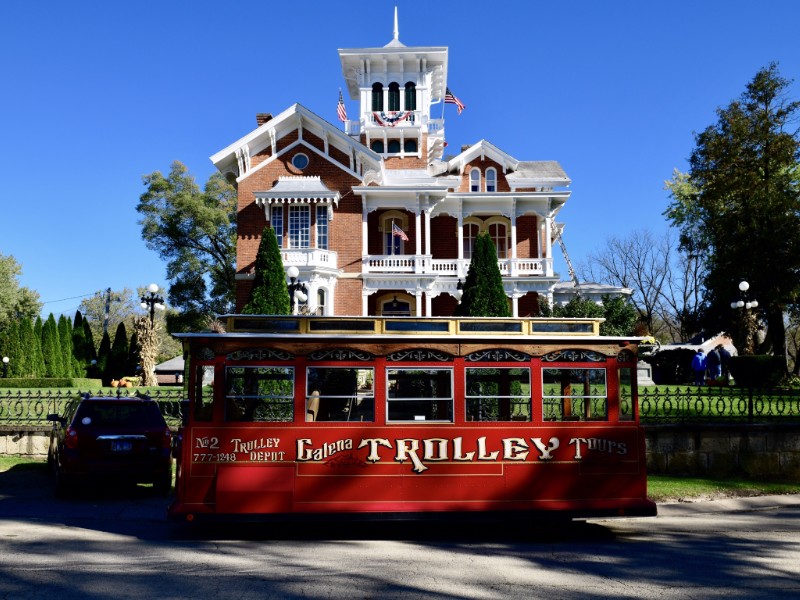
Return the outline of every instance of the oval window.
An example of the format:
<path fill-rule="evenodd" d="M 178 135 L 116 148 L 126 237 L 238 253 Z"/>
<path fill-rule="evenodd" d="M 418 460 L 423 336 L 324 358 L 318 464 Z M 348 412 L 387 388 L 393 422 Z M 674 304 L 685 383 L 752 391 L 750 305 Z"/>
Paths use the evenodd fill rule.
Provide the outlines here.
<path fill-rule="evenodd" d="M 292 157 L 291 161 L 294 167 L 301 170 L 305 169 L 309 163 L 309 158 L 305 154 L 299 153 Z"/>

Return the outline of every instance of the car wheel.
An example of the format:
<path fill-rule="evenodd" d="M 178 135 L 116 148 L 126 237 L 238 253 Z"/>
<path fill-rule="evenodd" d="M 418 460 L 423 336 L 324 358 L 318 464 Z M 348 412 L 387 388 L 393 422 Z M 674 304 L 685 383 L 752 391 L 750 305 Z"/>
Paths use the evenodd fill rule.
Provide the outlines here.
<path fill-rule="evenodd" d="M 69 476 L 65 473 L 58 463 L 57 459 L 54 459 L 54 474 L 55 478 L 54 489 L 55 496 L 59 498 L 64 498 L 68 496 L 72 488 Z"/>
<path fill-rule="evenodd" d="M 172 474 L 171 469 L 167 471 L 159 474 L 154 480 L 153 485 L 155 492 L 162 495 L 167 495 L 170 493 L 172 485 Z"/>

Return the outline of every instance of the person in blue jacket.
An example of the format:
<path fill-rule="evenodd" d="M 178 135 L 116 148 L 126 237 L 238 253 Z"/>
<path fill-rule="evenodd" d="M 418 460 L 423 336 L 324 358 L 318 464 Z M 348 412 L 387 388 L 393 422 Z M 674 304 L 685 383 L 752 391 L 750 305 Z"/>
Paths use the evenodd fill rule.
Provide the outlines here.
<path fill-rule="evenodd" d="M 696 353 L 692 360 L 692 369 L 695 375 L 695 385 L 704 385 L 705 381 L 706 365 L 706 357 L 702 349 L 699 349 Z"/>

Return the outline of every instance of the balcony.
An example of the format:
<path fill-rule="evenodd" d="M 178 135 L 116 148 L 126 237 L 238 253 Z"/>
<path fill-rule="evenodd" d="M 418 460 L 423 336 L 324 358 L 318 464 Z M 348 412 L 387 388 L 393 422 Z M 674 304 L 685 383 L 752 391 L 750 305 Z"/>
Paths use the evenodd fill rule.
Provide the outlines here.
<path fill-rule="evenodd" d="M 284 267 L 295 266 L 299 268 L 313 268 L 336 269 L 338 268 L 337 252 L 313 248 L 295 248 L 291 249 L 285 249 L 281 251 Z"/>
<path fill-rule="evenodd" d="M 359 136 L 366 127 L 409 128 L 422 126 L 428 134 L 441 135 L 444 124 L 443 119 L 436 119 L 426 118 L 421 111 L 383 111 L 383 113 L 377 112 L 378 115 L 382 114 L 387 116 L 384 120 L 372 112 L 368 113 L 360 120 L 349 120 L 344 122 L 345 134 L 352 136 Z"/>
<path fill-rule="evenodd" d="M 430 256 L 424 255 L 371 255 L 362 258 L 363 273 L 402 273 L 429 274 L 465 278 L 468 271 L 470 259 L 434 259 Z M 497 262 L 502 276 L 506 277 L 529 276 L 553 276 L 552 258 L 518 258 L 516 259 L 502 259 Z"/>

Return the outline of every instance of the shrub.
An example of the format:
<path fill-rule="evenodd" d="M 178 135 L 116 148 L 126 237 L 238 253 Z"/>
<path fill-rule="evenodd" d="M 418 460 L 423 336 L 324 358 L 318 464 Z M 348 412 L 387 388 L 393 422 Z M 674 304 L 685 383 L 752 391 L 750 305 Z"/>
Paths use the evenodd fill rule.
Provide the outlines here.
<path fill-rule="evenodd" d="M 741 387 L 770 387 L 778 385 L 783 379 L 785 375 L 785 362 L 782 357 L 763 355 L 746 355 L 731 357 L 730 370 L 736 384 Z"/>

